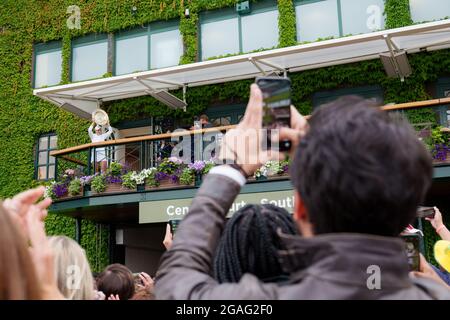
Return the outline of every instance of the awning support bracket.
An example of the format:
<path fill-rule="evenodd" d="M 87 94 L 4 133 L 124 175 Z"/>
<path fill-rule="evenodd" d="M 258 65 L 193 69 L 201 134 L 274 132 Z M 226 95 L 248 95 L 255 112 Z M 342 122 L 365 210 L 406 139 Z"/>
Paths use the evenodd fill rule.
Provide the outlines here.
<path fill-rule="evenodd" d="M 400 69 L 400 68 L 396 59 L 395 58 L 395 53 L 400 51 L 399 50 L 398 47 L 393 42 L 389 35 L 385 34 L 383 37 L 386 43 L 388 48 L 391 55 L 391 57 L 395 70 L 395 71 L 400 78 L 401 83 L 402 81 L 403 83 L 405 79 L 403 75 L 401 74 Z"/>

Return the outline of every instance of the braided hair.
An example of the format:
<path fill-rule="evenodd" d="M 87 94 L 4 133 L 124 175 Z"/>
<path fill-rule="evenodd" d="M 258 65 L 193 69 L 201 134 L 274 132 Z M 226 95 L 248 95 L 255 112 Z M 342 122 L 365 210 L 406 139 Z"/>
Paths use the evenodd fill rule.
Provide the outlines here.
<path fill-rule="evenodd" d="M 250 273 L 265 281 L 277 279 L 283 277 L 283 272 L 280 264 L 278 260 L 278 251 L 285 248 L 276 230 L 281 229 L 282 233 L 293 234 L 298 234 L 297 228 L 291 216 L 285 209 L 269 204 L 263 205 L 247 205 L 235 213 L 226 225 L 215 254 L 214 261 L 214 274 L 215 278 L 219 283 L 232 282 L 238 282 L 244 273 Z"/>

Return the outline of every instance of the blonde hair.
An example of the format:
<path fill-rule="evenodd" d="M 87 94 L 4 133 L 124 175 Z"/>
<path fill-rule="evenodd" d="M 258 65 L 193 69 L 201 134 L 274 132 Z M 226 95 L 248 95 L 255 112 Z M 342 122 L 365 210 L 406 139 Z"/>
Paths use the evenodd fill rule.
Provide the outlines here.
<path fill-rule="evenodd" d="M 55 259 L 55 268 L 57 279 L 58 287 L 60 291 L 66 299 L 75 300 L 90 300 L 94 299 L 94 282 L 90 267 L 86 257 L 85 252 L 77 242 L 72 239 L 65 236 L 53 236 L 49 238 L 49 243 L 54 253 Z"/>

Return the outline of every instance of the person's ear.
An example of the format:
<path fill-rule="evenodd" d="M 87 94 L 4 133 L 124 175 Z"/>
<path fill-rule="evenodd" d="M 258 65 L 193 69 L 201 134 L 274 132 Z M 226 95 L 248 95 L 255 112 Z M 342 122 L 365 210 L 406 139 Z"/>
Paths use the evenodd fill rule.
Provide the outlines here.
<path fill-rule="evenodd" d="M 297 223 L 300 232 L 303 237 L 310 237 L 314 236 L 313 227 L 309 219 L 309 216 L 308 211 L 303 200 L 302 199 L 300 195 L 297 191 L 294 191 L 294 219 Z"/>
<path fill-rule="evenodd" d="M 308 219 L 308 214 L 304 203 L 298 191 L 294 191 L 294 220 L 299 221 L 309 220 Z"/>

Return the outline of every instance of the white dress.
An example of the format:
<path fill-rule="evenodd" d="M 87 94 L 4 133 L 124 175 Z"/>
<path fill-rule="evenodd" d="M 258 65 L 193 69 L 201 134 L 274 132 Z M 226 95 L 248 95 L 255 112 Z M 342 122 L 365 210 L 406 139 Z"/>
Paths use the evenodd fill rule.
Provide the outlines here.
<path fill-rule="evenodd" d="M 105 133 L 100 135 L 95 134 L 92 132 L 93 126 L 94 125 L 91 125 L 88 130 L 89 135 L 91 139 L 92 143 L 104 141 L 108 139 L 111 135 L 113 131 L 111 126 L 108 127 L 108 132 Z M 106 160 L 106 155 L 105 148 L 103 147 L 101 148 L 96 148 L 96 152 L 95 154 L 96 158 L 96 162 L 98 162 Z M 94 158 L 94 154 L 92 152 L 91 157 L 92 162 Z"/>

